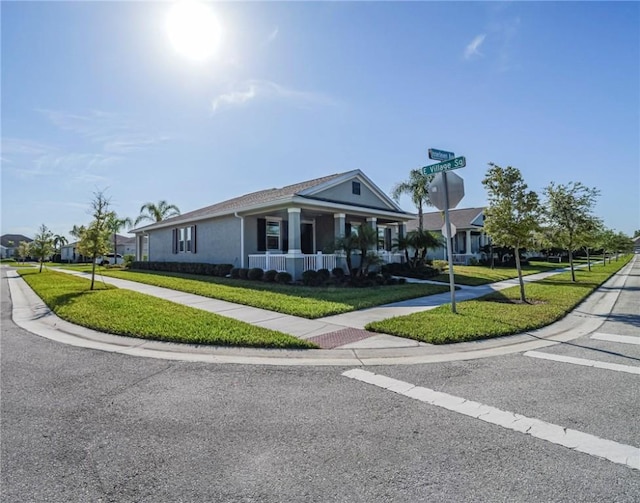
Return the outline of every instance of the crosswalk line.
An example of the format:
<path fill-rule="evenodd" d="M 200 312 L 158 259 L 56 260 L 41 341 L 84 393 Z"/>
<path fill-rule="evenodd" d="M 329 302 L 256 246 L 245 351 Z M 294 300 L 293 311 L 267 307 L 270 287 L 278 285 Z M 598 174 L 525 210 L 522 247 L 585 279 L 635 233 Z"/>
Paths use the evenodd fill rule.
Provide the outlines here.
<path fill-rule="evenodd" d="M 597 332 L 593 334 L 592 333 L 591 338 L 594 339 L 612 342 L 622 343 L 629 344 L 640 345 L 640 337 L 634 336 L 627 336 L 623 335 L 611 334 Z"/>
<path fill-rule="evenodd" d="M 596 360 L 585 359 L 536 351 L 526 351 L 524 356 L 578 365 L 603 369 L 640 375 L 640 367 L 604 362 Z"/>

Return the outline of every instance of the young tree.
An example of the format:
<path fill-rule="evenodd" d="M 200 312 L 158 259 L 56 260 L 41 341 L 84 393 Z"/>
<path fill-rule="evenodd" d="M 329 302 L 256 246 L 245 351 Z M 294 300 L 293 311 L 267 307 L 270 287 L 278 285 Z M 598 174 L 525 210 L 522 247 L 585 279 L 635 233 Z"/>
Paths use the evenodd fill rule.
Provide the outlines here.
<path fill-rule="evenodd" d="M 408 233 L 407 238 L 410 247 L 414 248 L 414 257 L 410 263 L 410 267 L 418 267 L 424 265 L 428 249 L 442 247 L 442 241 L 429 232 L 421 229 L 417 229 Z"/>
<path fill-rule="evenodd" d="M 489 206 L 485 211 L 484 229 L 495 245 L 513 247 L 520 286 L 520 298 L 522 302 L 526 302 L 525 292 L 520 259 L 520 250 L 532 243 L 536 232 L 539 228 L 539 199 L 535 192 L 526 190 L 528 187 L 518 169 L 510 166 L 503 168 L 493 163 L 489 163 L 490 168 L 482 182 L 487 190 Z"/>
<path fill-rule="evenodd" d="M 28 242 L 24 241 L 20 241 L 20 242 L 16 250 L 16 253 L 19 259 L 24 263 L 26 259 L 26 258 L 30 256 L 30 245 Z"/>
<path fill-rule="evenodd" d="M 587 256 L 587 260 L 588 270 L 591 271 L 591 264 L 590 251 L 595 248 L 597 248 L 597 242 L 599 234 L 603 231 L 603 222 L 599 219 L 593 216 L 591 219 L 584 227 L 577 237 L 577 241 L 586 252 Z"/>
<path fill-rule="evenodd" d="M 96 258 L 99 256 L 109 252 L 110 230 L 108 226 L 108 221 L 112 213 L 109 209 L 110 202 L 105 196 L 103 191 L 94 192 L 94 198 L 91 202 L 91 212 L 93 219 L 80 235 L 80 240 L 78 244 L 78 250 L 83 255 L 92 258 L 92 267 L 91 284 L 90 289 L 93 290 L 95 281 Z"/>
<path fill-rule="evenodd" d="M 133 224 L 132 220 L 128 217 L 123 218 L 119 218 L 115 212 L 111 212 L 111 213 L 107 220 L 107 226 L 109 230 L 113 235 L 113 242 L 114 264 L 118 261 L 114 258 L 117 254 L 117 234 L 124 226 L 131 228 Z"/>
<path fill-rule="evenodd" d="M 433 179 L 433 175 L 424 175 L 420 169 L 415 169 L 410 171 L 409 180 L 396 184 L 393 188 L 391 194 L 394 200 L 399 201 L 400 197 L 404 194 L 408 195 L 418 211 L 418 229 L 423 231 L 423 206 L 431 206 L 428 190 L 428 183 Z"/>
<path fill-rule="evenodd" d="M 594 218 L 592 214 L 593 207 L 599 194 L 598 190 L 594 188 L 589 188 L 578 182 L 571 182 L 566 185 L 557 185 L 552 182 L 545 189 L 546 200 L 545 211 L 548 224 L 553 230 L 553 238 L 556 243 L 568 252 L 572 279 L 575 283 L 575 272 L 573 262 L 573 252 L 581 246 L 580 238 L 593 224 Z"/>
<path fill-rule="evenodd" d="M 40 263 L 39 272 L 42 272 L 43 264 L 46 258 L 48 258 L 54 251 L 53 234 L 43 223 L 34 237 L 34 239 L 30 245 L 30 253 L 33 257 L 37 258 Z"/>
<path fill-rule="evenodd" d="M 180 210 L 176 205 L 170 204 L 165 200 L 160 200 L 157 205 L 149 201 L 140 207 L 140 214 L 135 220 L 134 225 L 137 225 L 141 222 L 148 221 L 155 222 L 159 222 L 171 217 L 180 215 Z"/>

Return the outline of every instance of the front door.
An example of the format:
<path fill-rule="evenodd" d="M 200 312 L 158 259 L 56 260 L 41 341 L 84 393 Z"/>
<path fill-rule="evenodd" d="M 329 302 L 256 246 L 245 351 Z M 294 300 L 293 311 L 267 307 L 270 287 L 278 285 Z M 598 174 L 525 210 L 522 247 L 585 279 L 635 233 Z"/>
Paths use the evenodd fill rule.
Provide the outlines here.
<path fill-rule="evenodd" d="M 301 250 L 303 254 L 314 254 L 313 239 L 313 223 L 301 223 Z"/>

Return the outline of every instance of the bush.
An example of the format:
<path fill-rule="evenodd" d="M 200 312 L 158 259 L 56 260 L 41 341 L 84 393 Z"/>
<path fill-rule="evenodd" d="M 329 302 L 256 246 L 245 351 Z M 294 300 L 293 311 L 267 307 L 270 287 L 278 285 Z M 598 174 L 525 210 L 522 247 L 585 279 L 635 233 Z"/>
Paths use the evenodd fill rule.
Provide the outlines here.
<path fill-rule="evenodd" d="M 433 268 L 435 268 L 440 273 L 444 272 L 448 267 L 448 262 L 444 260 L 433 260 Z"/>
<path fill-rule="evenodd" d="M 239 277 L 239 279 L 248 279 L 248 275 L 249 269 L 247 268 L 240 268 L 238 273 Z"/>
<path fill-rule="evenodd" d="M 282 284 L 286 284 L 291 283 L 292 279 L 293 279 L 291 274 L 287 272 L 279 272 L 276 274 L 275 281 L 278 283 Z"/>
<path fill-rule="evenodd" d="M 398 278 L 398 284 L 402 285 L 406 284 L 407 281 L 406 278 L 400 277 L 402 278 Z"/>
<path fill-rule="evenodd" d="M 226 277 L 229 275 L 231 271 L 234 267 L 232 264 L 217 264 L 219 265 L 215 266 L 214 274 L 219 277 Z"/>
<path fill-rule="evenodd" d="M 264 270 L 260 268 L 253 268 L 248 271 L 247 277 L 250 280 L 258 281 L 263 279 L 264 274 Z"/>
<path fill-rule="evenodd" d="M 331 273 L 334 277 L 338 279 L 342 279 L 345 275 L 345 274 L 344 270 L 340 267 L 337 267 L 332 269 Z"/>
<path fill-rule="evenodd" d="M 270 269 L 272 270 L 267 270 L 264 275 L 264 281 L 269 282 L 274 282 L 278 273 L 276 270 Z"/>
<path fill-rule="evenodd" d="M 240 269 L 235 267 L 233 267 L 230 272 L 230 277 L 234 279 L 239 279 L 240 275 Z"/>
<path fill-rule="evenodd" d="M 318 275 L 316 271 L 314 270 L 307 270 L 302 273 L 302 281 L 305 286 L 316 286 L 318 283 Z"/>
<path fill-rule="evenodd" d="M 319 269 L 317 272 L 318 278 L 319 283 L 323 283 L 329 280 L 331 276 L 331 272 L 328 269 L 324 268 L 323 269 Z"/>
<path fill-rule="evenodd" d="M 131 268 L 132 265 L 135 260 L 135 256 L 131 254 L 126 254 L 128 255 L 124 255 L 123 260 L 125 268 Z"/>

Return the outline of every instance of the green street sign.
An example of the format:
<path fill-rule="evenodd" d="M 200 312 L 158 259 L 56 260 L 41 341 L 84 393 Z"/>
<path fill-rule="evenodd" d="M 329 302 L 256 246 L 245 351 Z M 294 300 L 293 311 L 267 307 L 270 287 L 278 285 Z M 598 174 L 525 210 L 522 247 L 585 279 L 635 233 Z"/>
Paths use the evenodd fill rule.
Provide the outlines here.
<path fill-rule="evenodd" d="M 423 167 L 422 170 L 423 175 L 430 175 L 438 173 L 457 169 L 462 168 L 466 166 L 466 158 L 462 156 L 447 161 Z"/>

